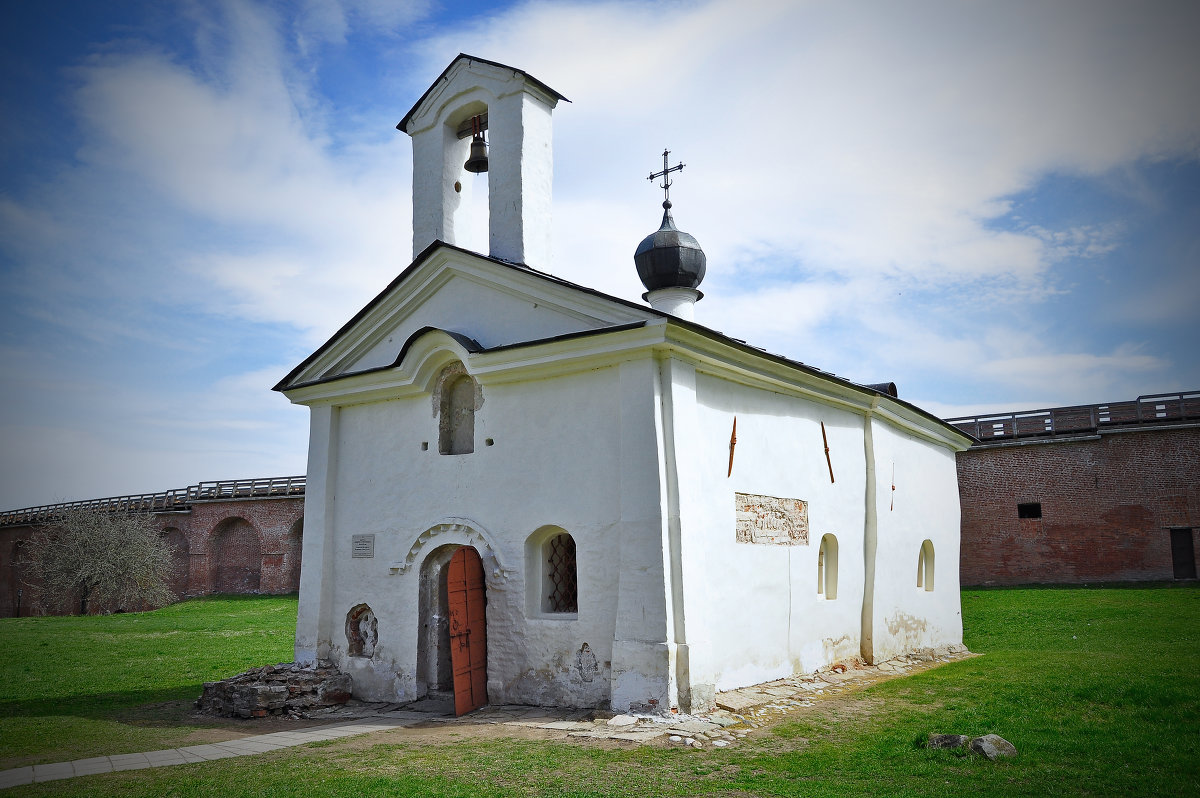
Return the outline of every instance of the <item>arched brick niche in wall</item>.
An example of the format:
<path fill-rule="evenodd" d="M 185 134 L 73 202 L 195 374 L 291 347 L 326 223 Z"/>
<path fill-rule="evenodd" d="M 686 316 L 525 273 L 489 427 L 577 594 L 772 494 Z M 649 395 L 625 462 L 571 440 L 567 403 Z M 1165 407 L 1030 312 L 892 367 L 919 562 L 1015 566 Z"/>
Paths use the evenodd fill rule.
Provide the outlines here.
<path fill-rule="evenodd" d="M 24 539 L 14 532 L 0 540 L 0 599 L 3 603 L 0 607 L 0 617 L 10 617 L 29 614 L 27 596 L 28 591 L 24 589 L 22 571 L 20 563 Z M 27 535 L 31 530 L 22 527 L 19 531 Z"/>
<path fill-rule="evenodd" d="M 185 534 L 181 529 L 174 527 L 168 527 L 160 533 L 170 551 L 172 567 L 169 588 L 177 597 L 182 597 L 188 594 L 190 569 L 190 544 Z"/>
<path fill-rule="evenodd" d="M 298 592 L 301 570 L 303 533 L 303 520 L 301 516 L 291 527 L 287 537 L 283 568 L 285 574 L 287 592 Z"/>
<path fill-rule="evenodd" d="M 221 522 L 214 530 L 209 541 L 208 554 L 211 590 L 215 593 L 254 593 L 260 590 L 262 562 L 262 549 L 259 537 L 253 526 L 243 518 L 235 517 Z"/>

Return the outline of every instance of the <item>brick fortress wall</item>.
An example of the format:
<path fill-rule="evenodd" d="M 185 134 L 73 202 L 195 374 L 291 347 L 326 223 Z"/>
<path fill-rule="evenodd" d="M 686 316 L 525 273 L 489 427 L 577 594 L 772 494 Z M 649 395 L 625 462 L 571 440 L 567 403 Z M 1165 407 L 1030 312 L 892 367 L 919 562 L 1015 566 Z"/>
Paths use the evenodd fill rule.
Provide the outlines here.
<path fill-rule="evenodd" d="M 188 511 L 154 513 L 156 525 L 163 533 L 171 549 L 174 568 L 171 589 L 180 597 L 224 593 L 284 594 L 298 592 L 303 528 L 303 495 L 194 502 Z M 0 527 L 0 617 L 35 614 L 40 608 L 30 606 L 28 589 L 23 589 L 18 561 L 21 542 L 32 534 L 33 526 Z"/>
<path fill-rule="evenodd" d="M 1100 434 L 976 446 L 959 454 L 957 461 L 962 517 L 961 580 L 963 585 L 997 585 L 1158 580 L 1173 579 L 1171 528 L 1200 528 L 1200 429 L 1193 425 L 1106 431 Z M 1041 518 L 1018 518 L 1018 504 L 1040 504 Z"/>

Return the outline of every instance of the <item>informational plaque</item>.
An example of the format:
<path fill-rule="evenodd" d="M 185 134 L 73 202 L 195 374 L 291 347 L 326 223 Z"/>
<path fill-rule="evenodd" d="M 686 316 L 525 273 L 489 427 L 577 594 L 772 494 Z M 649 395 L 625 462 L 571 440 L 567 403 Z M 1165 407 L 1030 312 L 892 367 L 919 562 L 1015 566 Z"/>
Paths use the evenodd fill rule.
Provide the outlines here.
<path fill-rule="evenodd" d="M 739 493 L 735 493 L 736 525 L 736 540 L 743 543 L 785 545 L 807 545 L 809 541 L 809 525 L 806 502 L 798 499 Z"/>
<path fill-rule="evenodd" d="M 375 534 L 358 534 L 352 536 L 352 558 L 373 558 Z"/>

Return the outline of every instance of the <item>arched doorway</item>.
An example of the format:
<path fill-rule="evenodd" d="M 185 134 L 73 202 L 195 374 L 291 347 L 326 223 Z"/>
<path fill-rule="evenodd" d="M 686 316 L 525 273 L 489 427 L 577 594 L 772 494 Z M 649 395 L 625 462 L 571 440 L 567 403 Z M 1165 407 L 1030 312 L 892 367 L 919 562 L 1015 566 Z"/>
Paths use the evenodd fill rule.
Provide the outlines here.
<path fill-rule="evenodd" d="M 257 593 L 260 588 L 262 557 L 259 535 L 247 520 L 234 517 L 221 522 L 213 532 L 208 549 L 209 570 L 211 590 L 215 593 Z"/>
<path fill-rule="evenodd" d="M 462 715 L 487 704 L 486 684 L 487 680 L 485 593 L 484 575 L 480 555 L 474 548 L 464 546 L 454 553 L 449 563 L 446 588 L 449 619 L 449 630 L 456 715 Z"/>
<path fill-rule="evenodd" d="M 426 696 L 453 693 L 455 715 L 461 715 L 487 704 L 486 591 L 482 561 L 478 551 L 470 546 L 447 545 L 431 551 L 421 566 L 419 606 L 421 623 L 419 629 L 417 675 L 419 686 L 424 686 Z"/>

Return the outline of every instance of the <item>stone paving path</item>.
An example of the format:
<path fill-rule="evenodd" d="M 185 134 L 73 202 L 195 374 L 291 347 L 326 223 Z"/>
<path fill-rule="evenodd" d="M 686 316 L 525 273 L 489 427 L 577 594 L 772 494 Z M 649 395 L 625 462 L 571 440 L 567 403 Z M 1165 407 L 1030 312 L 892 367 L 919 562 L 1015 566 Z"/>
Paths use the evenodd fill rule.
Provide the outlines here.
<path fill-rule="evenodd" d="M 851 663 L 812 674 L 801 675 L 718 694 L 716 701 L 717 707 L 739 718 L 751 729 L 766 725 L 792 713 L 815 705 L 820 699 L 863 688 L 880 681 L 916 672 L 945 663 L 973 656 L 964 646 L 956 645 L 933 650 L 924 650 L 901 656 L 874 666 Z"/>
<path fill-rule="evenodd" d="M 407 705 L 368 706 L 332 711 L 330 717 L 352 718 L 341 722 L 296 730 L 249 736 L 222 742 L 140 753 L 116 755 L 24 767 L 0 771 L 0 789 L 33 783 L 94 774 L 201 762 L 260 753 L 315 742 L 425 724 L 514 726 L 541 729 L 561 738 L 603 739 L 642 744 L 666 737 L 668 743 L 696 748 L 731 746 L 759 727 L 813 704 L 823 696 L 866 686 L 879 681 L 971 655 L 963 647 L 950 650 L 912 654 L 876 666 L 850 665 L 810 675 L 798 676 L 718 694 L 714 711 L 706 715 L 672 717 L 619 715 L 612 717 L 599 711 L 504 705 L 488 706 L 457 719 L 446 701 L 426 700 Z"/>
<path fill-rule="evenodd" d="M 389 729 L 406 724 L 402 719 L 375 718 L 297 730 L 250 736 L 222 742 L 139 753 L 114 755 L 57 763 L 37 765 L 0 771 L 0 789 L 21 785 L 93 774 L 201 762 L 260 753 L 316 741 L 333 739 Z"/>

